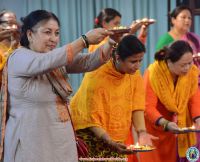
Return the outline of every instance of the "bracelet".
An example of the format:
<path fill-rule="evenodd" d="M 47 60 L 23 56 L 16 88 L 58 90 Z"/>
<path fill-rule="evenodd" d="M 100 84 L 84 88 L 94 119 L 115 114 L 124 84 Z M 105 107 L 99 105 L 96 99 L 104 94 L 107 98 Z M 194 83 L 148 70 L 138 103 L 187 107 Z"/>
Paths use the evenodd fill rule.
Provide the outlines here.
<path fill-rule="evenodd" d="M 164 124 L 163 126 L 163 130 L 166 131 L 168 131 L 168 128 L 167 128 L 170 121 L 167 120 Z"/>
<path fill-rule="evenodd" d="M 86 35 L 82 35 L 81 37 L 83 42 L 85 46 L 85 48 L 88 48 L 89 47 L 89 43 L 88 39 Z"/>

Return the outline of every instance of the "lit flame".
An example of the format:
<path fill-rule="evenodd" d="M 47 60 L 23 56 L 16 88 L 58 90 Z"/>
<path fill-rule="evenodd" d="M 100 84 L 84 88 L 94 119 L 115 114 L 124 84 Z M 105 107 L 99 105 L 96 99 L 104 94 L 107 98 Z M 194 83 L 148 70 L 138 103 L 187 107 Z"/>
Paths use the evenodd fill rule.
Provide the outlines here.
<path fill-rule="evenodd" d="M 136 148 L 140 148 L 141 147 L 138 142 L 137 142 L 135 146 L 133 147 Z"/>
<path fill-rule="evenodd" d="M 195 128 L 194 124 L 191 128 L 191 129 L 195 129 Z"/>
<path fill-rule="evenodd" d="M 13 24 L 12 27 L 13 29 L 17 29 L 17 25 L 15 24 Z"/>

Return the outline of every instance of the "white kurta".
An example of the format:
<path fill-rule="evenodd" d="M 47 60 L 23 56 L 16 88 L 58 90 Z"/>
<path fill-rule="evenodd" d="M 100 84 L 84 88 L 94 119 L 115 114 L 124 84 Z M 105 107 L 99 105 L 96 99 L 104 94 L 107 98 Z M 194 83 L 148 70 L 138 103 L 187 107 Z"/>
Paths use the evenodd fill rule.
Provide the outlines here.
<path fill-rule="evenodd" d="M 97 68 L 103 63 L 101 60 L 101 53 L 99 48 L 94 54 L 79 54 L 73 59 L 72 63 L 67 65 L 67 58 L 66 47 L 61 47 L 45 54 L 40 54 L 25 48 L 17 49 L 11 56 L 8 61 L 8 81 L 9 103 L 9 116 L 6 127 L 5 139 L 4 162 L 77 162 L 78 160 L 77 151 L 73 131 L 70 120 L 66 122 L 60 122 L 56 107 L 56 99 L 57 95 L 53 92 L 51 85 L 44 74 L 58 67 L 66 66 L 67 72 L 72 73 L 89 71 Z"/>

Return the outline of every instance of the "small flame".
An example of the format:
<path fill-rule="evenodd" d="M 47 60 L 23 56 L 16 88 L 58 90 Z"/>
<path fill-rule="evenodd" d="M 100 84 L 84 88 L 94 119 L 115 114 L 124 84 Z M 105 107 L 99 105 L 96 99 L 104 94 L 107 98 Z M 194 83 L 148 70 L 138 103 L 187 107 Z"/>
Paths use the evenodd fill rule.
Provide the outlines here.
<path fill-rule="evenodd" d="M 191 128 L 191 129 L 195 129 L 195 128 L 194 124 Z"/>
<path fill-rule="evenodd" d="M 11 28 L 16 29 L 17 29 L 17 25 L 15 24 L 13 24 Z"/>
<path fill-rule="evenodd" d="M 138 142 L 137 142 L 135 146 L 133 147 L 135 148 L 138 149 L 136 148 L 141 148 L 141 147 Z"/>

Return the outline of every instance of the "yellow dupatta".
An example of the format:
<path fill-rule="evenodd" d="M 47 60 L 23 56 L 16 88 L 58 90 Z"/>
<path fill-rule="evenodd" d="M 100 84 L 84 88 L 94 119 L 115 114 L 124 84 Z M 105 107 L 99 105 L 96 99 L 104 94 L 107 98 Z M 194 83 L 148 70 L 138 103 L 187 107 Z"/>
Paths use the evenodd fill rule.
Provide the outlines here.
<path fill-rule="evenodd" d="M 86 74 L 79 89 L 76 93 L 71 100 L 70 104 L 72 115 L 73 122 L 76 130 L 80 129 L 84 129 L 90 127 L 95 126 L 103 128 L 110 136 L 113 140 L 118 141 L 124 142 L 127 138 L 130 129 L 132 117 L 132 112 L 138 110 L 144 110 L 144 93 L 143 82 L 142 77 L 139 71 L 132 75 L 128 74 L 122 74 L 116 70 L 113 64 L 112 59 L 110 61 L 95 71 Z"/>
<path fill-rule="evenodd" d="M 14 49 L 12 47 L 8 47 L 2 43 L 0 43 L 0 70 L 2 70 L 7 60 L 8 56 L 12 53 Z"/>
<path fill-rule="evenodd" d="M 176 86 L 174 86 L 173 79 L 171 74 L 165 62 L 163 61 L 157 62 L 159 61 L 155 61 L 154 63 L 150 65 L 148 69 L 150 73 L 149 74 L 150 83 L 152 87 L 152 88 L 158 97 L 159 99 L 166 108 L 168 111 L 176 113 L 178 118 L 178 123 L 177 123 L 179 127 L 187 127 L 192 126 L 192 121 L 188 108 L 188 104 L 189 100 L 194 93 L 195 93 L 198 88 L 198 76 L 199 72 L 196 66 L 194 64 L 191 68 L 187 74 L 183 76 L 179 76 L 177 82 Z M 196 144 L 196 137 L 194 133 L 190 133 L 186 134 L 182 134 L 178 135 L 178 152 L 180 157 L 185 157 L 186 150 L 189 149 L 187 148 Z"/>

